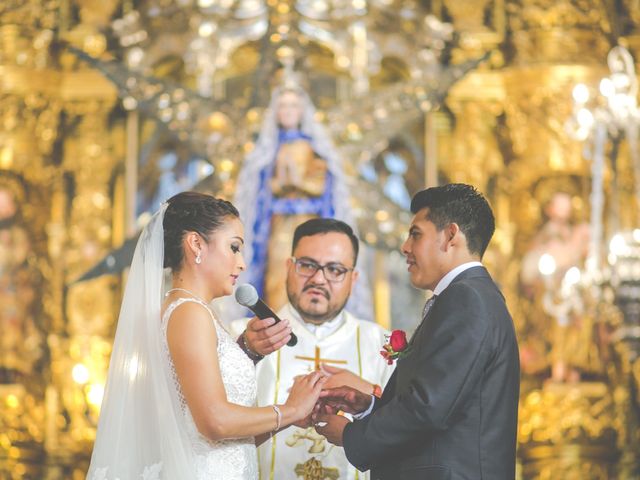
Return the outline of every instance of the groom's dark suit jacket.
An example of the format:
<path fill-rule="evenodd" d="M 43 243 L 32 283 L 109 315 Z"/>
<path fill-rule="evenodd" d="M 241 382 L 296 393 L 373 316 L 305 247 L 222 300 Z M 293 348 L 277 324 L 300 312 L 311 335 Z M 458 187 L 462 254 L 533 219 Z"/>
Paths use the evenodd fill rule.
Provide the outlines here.
<path fill-rule="evenodd" d="M 343 435 L 344 448 L 349 461 L 362 471 L 371 469 L 371 480 L 458 480 L 467 479 L 514 480 L 518 397 L 519 393 L 519 357 L 513 323 L 502 295 L 484 267 L 477 266 L 464 271 L 438 296 L 426 317 L 418 327 L 410 343 L 408 353 L 398 360 L 396 369 L 370 415 L 347 425 Z"/>

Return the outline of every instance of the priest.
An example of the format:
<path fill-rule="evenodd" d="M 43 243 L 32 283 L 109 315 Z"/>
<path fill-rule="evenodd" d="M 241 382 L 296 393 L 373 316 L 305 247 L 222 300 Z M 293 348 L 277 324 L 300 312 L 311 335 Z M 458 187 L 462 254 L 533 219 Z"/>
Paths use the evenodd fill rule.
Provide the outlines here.
<path fill-rule="evenodd" d="M 344 309 L 358 276 L 356 265 L 359 243 L 350 226 L 339 220 L 324 218 L 314 218 L 299 225 L 294 233 L 291 257 L 286 262 L 286 291 L 289 302 L 277 313 L 280 318 L 287 319 L 298 340 L 294 347 L 284 347 L 262 359 L 256 353 L 258 384 L 258 405 L 270 405 L 284 402 L 295 377 L 316 370 L 322 370 L 331 376 L 324 388 L 348 384 L 368 394 L 379 395 L 394 369 L 379 355 L 388 333 L 375 323 L 358 319 Z M 368 473 L 361 473 L 349 464 L 342 448 L 331 445 L 309 425 L 302 427 L 294 426 L 276 433 L 259 447 L 260 479 L 265 480 L 320 480 L 324 479 L 357 480 L 369 479 Z M 244 330 L 244 323 L 238 321 L 232 326 L 239 331 Z M 245 344 L 250 353 L 250 344 Z"/>

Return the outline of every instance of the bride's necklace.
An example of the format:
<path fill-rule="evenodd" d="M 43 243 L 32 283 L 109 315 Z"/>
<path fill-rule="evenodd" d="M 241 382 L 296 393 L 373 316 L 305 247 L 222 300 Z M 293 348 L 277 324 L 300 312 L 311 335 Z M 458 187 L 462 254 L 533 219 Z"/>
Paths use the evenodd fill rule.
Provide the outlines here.
<path fill-rule="evenodd" d="M 191 291 L 183 288 L 176 287 L 169 290 L 164 294 L 166 298 L 170 293 L 175 292 L 180 292 L 187 293 L 195 299 L 199 301 L 210 311 L 215 320 L 215 315 L 212 311 L 207 301 L 206 303 L 202 298 Z M 218 321 L 219 324 L 222 328 L 227 334 L 232 335 L 223 324 Z"/>
<path fill-rule="evenodd" d="M 177 287 L 169 290 L 165 293 L 165 297 L 167 297 L 170 293 L 175 292 L 183 292 L 189 294 L 189 295 L 203 303 L 203 304 L 208 305 L 208 302 L 205 302 L 202 298 L 191 291 L 183 288 L 179 288 Z"/>

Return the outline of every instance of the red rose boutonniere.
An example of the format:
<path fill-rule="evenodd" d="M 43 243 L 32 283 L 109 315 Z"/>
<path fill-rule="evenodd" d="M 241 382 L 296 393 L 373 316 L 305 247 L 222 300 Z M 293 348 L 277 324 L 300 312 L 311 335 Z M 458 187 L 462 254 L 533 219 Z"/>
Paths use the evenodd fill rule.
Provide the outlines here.
<path fill-rule="evenodd" d="M 390 336 L 386 336 L 388 341 L 383 346 L 383 350 L 379 351 L 389 365 L 392 365 L 395 360 L 402 357 L 408 353 L 408 344 L 406 334 L 403 330 L 393 330 Z"/>

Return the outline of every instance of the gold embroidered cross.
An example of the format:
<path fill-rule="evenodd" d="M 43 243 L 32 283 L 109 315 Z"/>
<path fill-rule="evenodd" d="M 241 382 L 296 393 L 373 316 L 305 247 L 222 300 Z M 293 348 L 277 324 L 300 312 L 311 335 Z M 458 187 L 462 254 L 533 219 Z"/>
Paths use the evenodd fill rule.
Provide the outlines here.
<path fill-rule="evenodd" d="M 340 476 L 338 468 L 324 468 L 321 462 L 314 457 L 313 456 L 303 464 L 297 464 L 294 471 L 296 475 L 303 478 L 303 480 L 337 480 Z"/>
<path fill-rule="evenodd" d="M 311 445 L 308 449 L 308 453 L 315 454 L 324 452 L 326 442 L 326 438 L 315 431 L 314 427 L 310 427 L 304 430 L 298 428 L 293 430 L 292 435 L 285 439 L 286 446 L 292 447 L 305 446 L 305 440 L 311 441 Z"/>
<path fill-rule="evenodd" d="M 315 348 L 315 357 L 295 356 L 296 360 L 297 359 L 309 361 L 314 361 L 314 368 L 316 371 L 320 370 L 320 364 L 322 363 L 343 364 L 347 364 L 347 361 L 343 360 L 334 360 L 321 358 L 320 353 L 320 349 L 317 345 Z"/>

